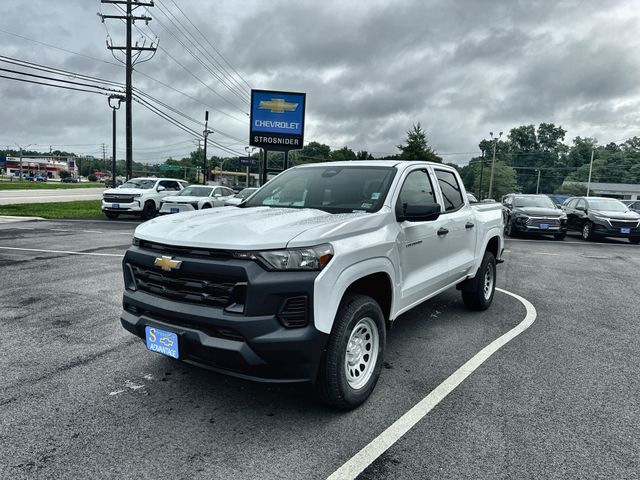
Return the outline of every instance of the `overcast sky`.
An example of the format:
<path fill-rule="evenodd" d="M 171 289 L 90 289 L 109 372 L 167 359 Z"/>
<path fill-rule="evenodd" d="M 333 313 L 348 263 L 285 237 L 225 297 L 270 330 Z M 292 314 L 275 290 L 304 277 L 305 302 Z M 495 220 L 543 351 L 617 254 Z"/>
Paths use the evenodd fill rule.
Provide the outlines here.
<path fill-rule="evenodd" d="M 159 0 L 151 11 L 150 28 L 139 26 L 149 36 L 159 35 L 161 48 L 153 60 L 135 67 L 134 86 L 192 117 L 203 118 L 205 109 L 210 109 L 210 126 L 215 132 L 212 138 L 241 153 L 248 139 L 248 105 L 240 98 L 252 88 L 307 92 L 306 141 L 320 141 L 338 149 L 344 145 L 376 154 L 397 153 L 396 147 L 414 122 L 421 122 L 433 147 L 448 161 L 466 163 L 483 137 L 523 124 L 552 122 L 568 130 L 567 142 L 577 136 L 595 136 L 602 144 L 640 134 L 640 0 L 504 1 L 461 0 L 433 1 L 400 1 L 188 0 Z M 122 82 L 125 68 L 116 63 L 104 44 L 108 33 L 118 45 L 124 41 L 124 25 L 115 19 L 102 24 L 96 13 L 118 13 L 113 6 L 101 5 L 99 0 L 31 1 L 5 0 L 0 3 L 0 55 L 11 57 Z M 0 78 L 0 145 L 39 144 L 98 156 L 103 141 L 111 152 L 111 111 L 104 96 L 20 83 Z M 195 148 L 192 137 L 134 104 L 134 160 L 149 162 L 164 160 L 169 154 L 179 158 Z M 198 55 L 205 68 L 176 40 L 175 36 L 197 54 L 197 48 L 190 45 L 163 13 L 170 11 L 197 37 L 190 20 L 207 36 L 211 46 L 198 36 L 200 47 L 212 53 L 214 46 L 242 76 L 233 87 L 244 92 L 234 94 L 210 73 L 218 74 L 208 56 Z M 86 55 L 92 59 L 37 44 L 6 33 L 6 31 Z M 118 135 L 118 158 L 124 158 L 124 136 Z M 123 109 L 117 120 L 120 134 L 124 131 Z M 201 132 L 202 128 L 183 118 L 187 125 Z M 189 19 L 184 18 L 175 5 L 180 6 Z M 226 66 L 213 51 L 212 57 Z M 15 68 L 2 62 L 0 68 Z"/>

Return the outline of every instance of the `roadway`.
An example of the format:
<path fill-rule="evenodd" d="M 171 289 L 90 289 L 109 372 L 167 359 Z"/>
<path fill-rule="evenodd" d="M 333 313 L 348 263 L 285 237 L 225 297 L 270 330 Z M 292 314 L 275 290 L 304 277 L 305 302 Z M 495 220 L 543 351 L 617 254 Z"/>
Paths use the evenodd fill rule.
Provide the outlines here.
<path fill-rule="evenodd" d="M 123 330 L 118 321 L 121 305 L 121 256 L 129 244 L 137 221 L 32 221 L 0 224 L 0 266 L 5 280 L 0 301 L 2 339 L 0 407 L 0 478 L 193 478 L 320 479 L 329 477 L 371 441 L 389 438 L 386 429 L 444 383 L 459 367 L 527 318 L 524 304 L 506 293 L 497 292 L 491 310 L 471 313 L 463 308 L 457 291 L 446 292 L 401 317 L 388 336 L 386 363 L 376 389 L 366 404 L 353 412 L 336 412 L 319 403 L 311 389 L 292 385 L 282 386 L 253 383 L 202 370 L 147 351 L 143 343 Z M 461 478 L 638 478 L 640 415 L 638 364 L 640 298 L 637 294 L 640 248 L 624 242 L 587 243 L 571 235 L 564 241 L 507 240 L 505 263 L 498 267 L 499 287 L 528 299 L 538 312 L 534 323 L 487 359 L 381 455 L 368 458 L 361 479 Z"/>
<path fill-rule="evenodd" d="M 72 188 L 68 189 L 36 189 L 14 190 L 0 190 L 0 205 L 15 204 L 38 203 L 65 202 L 83 200 L 94 200 L 101 199 L 104 188 Z"/>

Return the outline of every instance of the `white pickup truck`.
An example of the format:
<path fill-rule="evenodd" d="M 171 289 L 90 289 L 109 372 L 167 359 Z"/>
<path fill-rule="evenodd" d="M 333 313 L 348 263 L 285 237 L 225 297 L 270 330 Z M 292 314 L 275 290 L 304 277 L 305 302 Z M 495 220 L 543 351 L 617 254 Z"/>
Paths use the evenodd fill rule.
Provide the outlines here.
<path fill-rule="evenodd" d="M 154 219 L 139 226 L 123 263 L 125 286 L 121 324 L 146 342 L 146 348 L 181 360 L 240 377 L 273 382 L 313 382 L 324 401 L 344 410 L 362 404 L 376 385 L 383 361 L 387 328 L 401 314 L 450 287 L 457 287 L 467 308 L 485 310 L 492 302 L 496 279 L 496 267 L 503 249 L 503 222 L 500 204 L 470 205 L 459 175 L 453 168 L 436 163 L 387 161 L 356 161 L 306 165 L 289 169 L 270 181 L 237 208 L 210 209 Z"/>
<path fill-rule="evenodd" d="M 101 207 L 107 218 L 114 219 L 123 214 L 130 214 L 140 216 L 144 219 L 149 219 L 154 217 L 160 208 L 162 199 L 168 196 L 179 194 L 187 185 L 186 181 L 167 178 L 149 177 L 151 178 L 132 178 L 119 187 L 107 189 L 103 192 L 103 197 Z"/>

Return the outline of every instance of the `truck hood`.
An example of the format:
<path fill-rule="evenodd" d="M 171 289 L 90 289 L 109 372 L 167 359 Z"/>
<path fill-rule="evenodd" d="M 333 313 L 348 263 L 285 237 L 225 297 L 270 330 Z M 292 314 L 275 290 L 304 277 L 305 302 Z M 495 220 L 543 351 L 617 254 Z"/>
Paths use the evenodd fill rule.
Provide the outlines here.
<path fill-rule="evenodd" d="M 125 195 L 140 194 L 147 193 L 154 190 L 152 189 L 146 189 L 126 188 L 111 188 L 103 190 L 103 194 L 110 194 Z"/>
<path fill-rule="evenodd" d="M 360 213 L 332 214 L 313 209 L 254 207 L 252 208 L 228 208 L 210 209 L 160 217 L 144 223 L 137 227 L 135 234 L 137 238 L 169 245 L 231 250 L 256 250 L 315 245 L 377 229 L 382 226 L 384 213 L 379 212 L 374 214 Z"/>
<path fill-rule="evenodd" d="M 560 217 L 564 213 L 562 210 L 554 208 L 534 207 L 515 207 L 514 212 L 518 213 L 522 213 L 526 215 L 546 217 L 553 217 L 551 218 Z"/>

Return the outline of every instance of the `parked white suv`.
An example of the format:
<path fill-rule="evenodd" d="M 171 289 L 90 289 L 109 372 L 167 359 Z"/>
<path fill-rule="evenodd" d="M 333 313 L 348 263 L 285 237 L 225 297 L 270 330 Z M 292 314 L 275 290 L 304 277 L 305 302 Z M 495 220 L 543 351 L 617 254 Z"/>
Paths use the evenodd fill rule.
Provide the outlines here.
<path fill-rule="evenodd" d="M 226 201 L 230 199 L 235 195 L 234 191 L 226 187 L 218 186 L 192 185 L 186 188 L 176 195 L 163 198 L 159 212 L 161 214 L 177 213 L 224 206 Z"/>
<path fill-rule="evenodd" d="M 117 188 L 106 189 L 103 193 L 102 210 L 108 218 L 115 219 L 121 214 L 129 214 L 138 215 L 145 219 L 153 218 L 159 209 L 163 198 L 180 193 L 187 186 L 187 181 L 165 178 L 155 178 L 133 178 Z"/>

